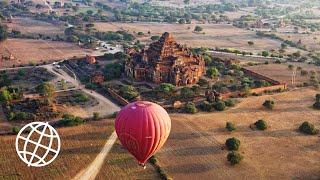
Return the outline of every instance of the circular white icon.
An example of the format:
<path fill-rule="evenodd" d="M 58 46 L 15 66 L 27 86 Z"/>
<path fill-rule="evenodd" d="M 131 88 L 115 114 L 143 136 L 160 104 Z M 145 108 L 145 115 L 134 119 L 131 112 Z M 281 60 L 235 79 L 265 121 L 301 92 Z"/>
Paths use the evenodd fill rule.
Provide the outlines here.
<path fill-rule="evenodd" d="M 57 132 L 49 123 L 37 122 L 33 122 L 26 125 L 21 129 L 16 138 L 16 149 L 17 153 L 21 160 L 25 162 L 28 166 L 37 167 L 42 167 L 47 165 L 54 161 L 59 154 L 61 145 L 60 138 Z"/>

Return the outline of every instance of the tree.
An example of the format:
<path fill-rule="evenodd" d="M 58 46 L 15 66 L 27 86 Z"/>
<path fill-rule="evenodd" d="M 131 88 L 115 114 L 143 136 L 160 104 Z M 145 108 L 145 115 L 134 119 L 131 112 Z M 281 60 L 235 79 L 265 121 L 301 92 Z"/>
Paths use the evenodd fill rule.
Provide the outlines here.
<path fill-rule="evenodd" d="M 191 89 L 187 87 L 183 87 L 180 91 L 180 94 L 182 98 L 187 99 L 192 98 L 194 94 L 194 93 Z"/>
<path fill-rule="evenodd" d="M 175 86 L 171 84 L 167 83 L 162 83 L 157 87 L 157 91 L 163 95 L 164 96 L 171 96 L 173 93 L 175 89 Z"/>
<path fill-rule="evenodd" d="M 226 107 L 225 103 L 222 101 L 217 101 L 219 102 L 215 102 L 213 105 L 214 109 L 218 111 L 223 111 Z"/>
<path fill-rule="evenodd" d="M 93 11 L 92 10 L 88 10 L 87 13 L 88 15 L 92 15 L 93 13 Z"/>
<path fill-rule="evenodd" d="M 315 135 L 319 133 L 319 130 L 315 128 L 316 127 L 312 124 L 306 121 L 302 123 L 299 128 L 299 131 L 306 134 L 311 135 Z"/>
<path fill-rule="evenodd" d="M 251 46 L 255 45 L 254 44 L 254 42 L 252 41 L 248 41 L 248 45 Z"/>
<path fill-rule="evenodd" d="M 130 101 L 134 100 L 135 98 L 139 96 L 139 92 L 132 86 L 126 85 L 124 87 L 123 85 L 120 89 L 119 94 L 124 98 Z"/>
<path fill-rule="evenodd" d="M 226 146 L 228 150 L 237 151 L 239 149 L 241 142 L 240 144 L 240 140 L 234 137 L 227 139 L 225 143 Z"/>
<path fill-rule="evenodd" d="M 57 123 L 58 126 L 75 126 L 80 125 L 85 123 L 85 122 L 82 118 L 67 114 L 63 115 L 62 119 L 59 121 Z"/>
<path fill-rule="evenodd" d="M 217 77 L 219 74 L 219 72 L 217 68 L 213 67 L 212 67 L 208 69 L 207 72 L 207 76 L 211 78 Z"/>
<path fill-rule="evenodd" d="M 275 103 L 274 101 L 270 100 L 266 100 L 263 104 L 264 107 L 271 110 L 274 109 Z"/>
<path fill-rule="evenodd" d="M 93 115 L 93 120 L 98 120 L 100 118 L 100 114 L 98 112 L 94 112 Z"/>
<path fill-rule="evenodd" d="M 288 64 L 288 69 L 291 70 L 293 70 L 294 67 L 291 63 L 289 66 Z"/>
<path fill-rule="evenodd" d="M 203 101 L 200 105 L 200 109 L 207 112 L 210 112 L 214 110 L 213 105 L 213 104 L 207 101 Z"/>
<path fill-rule="evenodd" d="M 320 94 L 316 94 L 316 101 L 313 105 L 313 108 L 316 109 L 320 110 Z"/>
<path fill-rule="evenodd" d="M 4 104 L 10 103 L 13 99 L 12 95 L 11 94 L 7 89 L 8 88 L 3 88 L 2 90 L 1 88 L 0 95 L 0 102 L 2 103 L 6 103 Z"/>
<path fill-rule="evenodd" d="M 235 151 L 230 151 L 232 152 L 229 152 L 227 156 L 227 160 L 232 164 L 230 165 L 235 165 L 240 163 L 243 159 L 243 156 L 239 153 Z"/>
<path fill-rule="evenodd" d="M 186 103 L 185 107 L 185 111 L 188 113 L 193 114 L 197 113 L 198 110 L 197 109 L 194 103 L 193 102 L 189 102 L 187 103 Z"/>
<path fill-rule="evenodd" d="M 256 121 L 254 124 L 255 125 L 257 129 L 262 130 L 266 130 L 267 128 L 267 122 L 261 119 L 261 120 Z"/>
<path fill-rule="evenodd" d="M 106 80 L 110 80 L 118 78 L 122 77 L 121 76 L 122 71 L 123 67 L 121 64 L 117 63 L 113 63 L 111 64 L 107 64 L 104 69 L 103 72 L 106 79 Z"/>
<path fill-rule="evenodd" d="M 231 132 L 232 131 L 236 130 L 236 125 L 235 124 L 231 122 L 227 122 L 226 125 L 226 129 Z"/>
<path fill-rule="evenodd" d="M 42 83 L 36 87 L 37 92 L 50 104 L 51 103 L 55 93 L 55 87 L 52 83 L 44 82 Z"/>
<path fill-rule="evenodd" d="M 156 41 L 160 39 L 160 36 L 151 36 L 151 39 L 152 41 Z"/>
<path fill-rule="evenodd" d="M 267 51 L 263 51 L 262 54 L 262 56 L 266 57 L 269 56 L 269 52 Z"/>
<path fill-rule="evenodd" d="M 203 31 L 203 28 L 199 26 L 196 26 L 194 30 L 195 32 L 199 32 Z"/>
<path fill-rule="evenodd" d="M 185 24 L 186 22 L 186 20 L 182 18 L 180 19 L 179 20 L 179 24 Z"/>
<path fill-rule="evenodd" d="M 5 41 L 6 40 L 8 36 L 7 27 L 4 25 L 0 24 L 0 42 Z"/>

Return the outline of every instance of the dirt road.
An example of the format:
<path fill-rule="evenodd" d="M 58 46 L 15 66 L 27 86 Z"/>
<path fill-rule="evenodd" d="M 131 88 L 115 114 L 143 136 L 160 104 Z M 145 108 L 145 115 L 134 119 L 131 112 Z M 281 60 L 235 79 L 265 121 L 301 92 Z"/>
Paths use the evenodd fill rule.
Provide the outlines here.
<path fill-rule="evenodd" d="M 54 74 L 58 77 L 65 80 L 71 82 L 75 87 L 84 92 L 92 96 L 97 100 L 98 100 L 100 105 L 102 104 L 104 106 L 99 106 L 100 113 L 107 113 L 111 114 L 115 112 L 120 110 L 120 107 L 115 104 L 105 97 L 98 93 L 94 91 L 86 89 L 76 77 L 72 77 L 67 73 L 61 69 L 57 69 L 52 65 L 47 65 L 45 66 L 44 66 L 48 71 Z M 77 180 L 88 180 L 95 179 L 101 168 L 107 155 L 111 149 L 117 138 L 116 132 L 114 131 L 99 154 L 97 156 L 93 162 L 86 168 L 76 175 L 74 179 Z"/>
<path fill-rule="evenodd" d="M 116 132 L 114 131 L 103 148 L 102 150 L 91 164 L 85 169 L 84 169 L 73 178 L 73 180 L 94 180 L 95 178 L 98 174 L 101 168 L 108 153 L 109 153 L 117 138 Z"/>
<path fill-rule="evenodd" d="M 93 97 L 99 102 L 99 105 L 97 106 L 91 107 L 87 110 L 89 111 L 93 113 L 93 112 L 97 112 L 102 116 L 104 116 L 112 114 L 115 112 L 120 110 L 120 107 L 115 104 L 105 97 L 100 94 L 96 92 L 85 88 L 85 86 L 81 84 L 81 83 L 77 78 L 73 77 L 72 77 L 67 73 L 61 69 L 54 68 L 54 66 L 52 65 L 51 65 L 42 66 L 45 68 L 50 72 L 56 75 L 58 78 L 63 79 L 67 82 L 69 82 L 75 86 L 74 90 L 75 89 L 76 89 L 80 90 Z"/>

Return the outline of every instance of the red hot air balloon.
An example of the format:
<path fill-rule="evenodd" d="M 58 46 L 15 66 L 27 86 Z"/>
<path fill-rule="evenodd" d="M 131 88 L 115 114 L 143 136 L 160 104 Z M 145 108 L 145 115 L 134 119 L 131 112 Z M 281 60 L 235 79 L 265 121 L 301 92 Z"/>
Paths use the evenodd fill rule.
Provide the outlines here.
<path fill-rule="evenodd" d="M 167 139 L 170 133 L 171 127 L 171 120 L 167 112 L 159 105 L 151 102 L 143 101 L 139 101 L 137 102 L 131 103 L 124 107 L 118 114 L 115 122 L 115 126 L 116 132 L 123 146 L 138 160 L 139 164 L 144 166 L 145 162 L 158 150 L 163 146 Z"/>

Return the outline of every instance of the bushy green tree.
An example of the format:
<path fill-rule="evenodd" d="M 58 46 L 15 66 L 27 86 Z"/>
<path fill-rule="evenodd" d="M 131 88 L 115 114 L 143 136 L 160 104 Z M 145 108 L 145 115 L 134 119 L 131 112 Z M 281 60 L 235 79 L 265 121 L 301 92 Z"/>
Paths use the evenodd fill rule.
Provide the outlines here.
<path fill-rule="evenodd" d="M 268 126 L 266 121 L 262 119 L 257 121 L 253 124 L 255 125 L 257 129 L 262 130 L 266 130 Z"/>
<path fill-rule="evenodd" d="M 175 90 L 175 86 L 169 83 L 161 83 L 157 88 L 158 93 L 159 93 L 163 96 L 169 97 L 173 95 L 173 93 Z"/>
<path fill-rule="evenodd" d="M 37 92 L 50 104 L 52 102 L 55 92 L 55 87 L 52 83 L 44 82 L 42 83 L 36 87 Z"/>
<path fill-rule="evenodd" d="M 200 26 L 196 26 L 194 30 L 195 32 L 199 32 L 203 31 L 203 28 Z"/>
<path fill-rule="evenodd" d="M 226 107 L 225 102 L 221 101 L 219 101 L 214 103 L 213 102 L 213 106 L 215 110 L 220 111 L 224 111 Z"/>
<path fill-rule="evenodd" d="M 239 153 L 235 151 L 230 151 L 232 152 L 229 152 L 227 156 L 227 160 L 232 164 L 230 165 L 235 165 L 240 163 L 243 159 L 243 156 Z"/>
<path fill-rule="evenodd" d="M 228 150 L 232 150 L 233 152 L 233 150 L 237 151 L 239 149 L 241 142 L 240 144 L 240 140 L 234 137 L 227 139 L 225 143 L 225 146 L 226 144 Z"/>
<path fill-rule="evenodd" d="M 232 131 L 236 130 L 236 125 L 235 124 L 231 122 L 227 122 L 226 125 L 226 129 L 231 132 Z"/>
<path fill-rule="evenodd" d="M 58 126 L 75 126 L 80 125 L 85 123 L 85 122 L 82 118 L 74 116 L 69 114 L 64 114 L 66 115 L 63 115 L 62 119 L 59 121 L 57 123 Z"/>
<path fill-rule="evenodd" d="M 121 74 L 123 69 L 123 65 L 118 63 L 114 63 L 110 64 L 107 64 L 104 68 L 103 72 L 106 79 L 109 80 L 116 79 L 121 77 Z"/>
<path fill-rule="evenodd" d="M 312 124 L 306 121 L 307 122 L 303 122 L 300 126 L 299 128 L 300 132 L 310 135 L 314 135 L 319 133 L 319 130 L 315 128 L 316 127 Z"/>
<path fill-rule="evenodd" d="M 269 56 L 269 52 L 267 51 L 263 51 L 262 54 L 262 56 L 266 57 Z"/>
<path fill-rule="evenodd" d="M 197 111 L 196 105 L 192 102 L 187 102 L 189 103 L 186 103 L 185 107 L 185 111 L 188 113 L 193 114 L 197 113 L 198 109 Z"/>
<path fill-rule="evenodd" d="M 124 98 L 130 101 L 134 100 L 135 98 L 139 96 L 139 92 L 135 89 L 135 87 L 127 85 L 123 86 L 120 89 L 119 94 Z"/>
<path fill-rule="evenodd" d="M 320 110 L 320 94 L 316 94 L 316 101 L 313 105 L 313 108 L 316 109 Z"/>
<path fill-rule="evenodd" d="M 207 76 L 211 78 L 217 77 L 219 74 L 219 72 L 217 68 L 213 67 L 212 67 L 208 69 L 207 72 Z"/>
<path fill-rule="evenodd" d="M 266 100 L 263 104 L 264 107 L 268 109 L 274 109 L 275 103 L 274 101 L 270 100 Z"/>
<path fill-rule="evenodd" d="M 213 104 L 207 101 L 203 101 L 200 105 L 200 109 L 203 111 L 210 112 L 214 110 Z"/>
<path fill-rule="evenodd" d="M 191 88 L 185 87 L 183 87 L 180 91 L 180 93 L 181 97 L 185 99 L 189 99 L 193 97 L 194 95 L 194 93 Z"/>
<path fill-rule="evenodd" d="M 2 88 L 0 91 L 0 102 L 2 103 L 6 103 L 6 104 L 11 102 L 13 99 L 12 95 L 11 94 L 8 90 L 7 88 Z"/>

